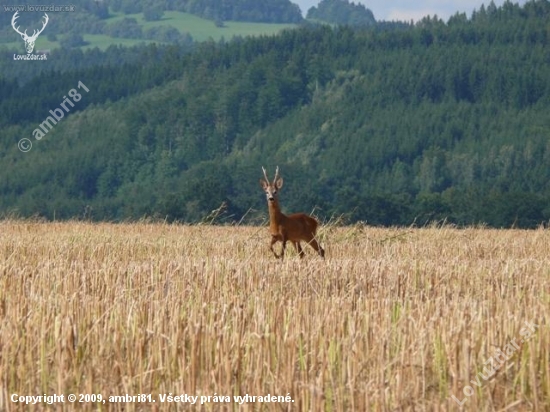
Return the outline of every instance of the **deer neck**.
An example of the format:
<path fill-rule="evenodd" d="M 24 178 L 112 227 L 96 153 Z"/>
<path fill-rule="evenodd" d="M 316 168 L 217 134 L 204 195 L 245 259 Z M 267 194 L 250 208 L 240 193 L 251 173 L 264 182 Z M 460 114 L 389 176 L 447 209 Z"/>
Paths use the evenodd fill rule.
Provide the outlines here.
<path fill-rule="evenodd" d="M 270 220 L 271 225 L 276 225 L 280 223 L 283 219 L 285 215 L 281 212 L 279 203 L 277 199 L 273 200 L 275 201 L 268 201 L 268 205 Z"/>

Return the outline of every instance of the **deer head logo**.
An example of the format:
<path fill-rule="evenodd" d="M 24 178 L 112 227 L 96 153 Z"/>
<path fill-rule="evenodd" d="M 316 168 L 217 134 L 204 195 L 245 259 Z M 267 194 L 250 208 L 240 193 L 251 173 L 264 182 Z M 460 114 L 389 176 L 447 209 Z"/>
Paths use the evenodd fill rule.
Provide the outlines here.
<path fill-rule="evenodd" d="M 49 20 L 48 14 L 43 15 L 44 20 L 42 29 L 38 30 L 33 30 L 33 34 L 30 36 L 26 34 L 26 30 L 22 33 L 16 25 L 16 21 L 18 17 L 18 11 L 16 11 L 12 18 L 12 21 L 11 21 L 13 29 L 22 37 L 25 42 L 25 47 L 28 53 L 32 53 L 34 48 L 36 39 L 46 26 Z"/>

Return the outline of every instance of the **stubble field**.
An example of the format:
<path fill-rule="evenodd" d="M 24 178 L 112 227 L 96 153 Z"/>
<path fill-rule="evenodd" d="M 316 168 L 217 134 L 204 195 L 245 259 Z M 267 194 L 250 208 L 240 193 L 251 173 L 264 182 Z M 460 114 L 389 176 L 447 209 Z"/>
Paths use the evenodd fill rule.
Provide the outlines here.
<path fill-rule="evenodd" d="M 290 246 L 284 261 L 276 260 L 268 249 L 268 228 L 136 224 L 48 223 L 6 220 L 0 223 L 0 410 L 73 410 L 336 411 L 550 411 L 550 337 L 547 320 L 550 314 L 550 230 L 542 229 L 531 231 L 441 227 L 417 229 L 384 229 L 361 226 L 321 228 L 319 236 L 327 254 L 324 261 L 307 246 L 305 259 L 300 260 Z M 22 396 L 64 394 L 65 403 L 24 405 Z M 103 402 L 68 403 L 67 394 L 101 394 Z M 109 396 L 145 395 L 147 402 L 110 402 Z M 197 396 L 195 405 L 184 397 L 169 403 L 169 395 Z"/>

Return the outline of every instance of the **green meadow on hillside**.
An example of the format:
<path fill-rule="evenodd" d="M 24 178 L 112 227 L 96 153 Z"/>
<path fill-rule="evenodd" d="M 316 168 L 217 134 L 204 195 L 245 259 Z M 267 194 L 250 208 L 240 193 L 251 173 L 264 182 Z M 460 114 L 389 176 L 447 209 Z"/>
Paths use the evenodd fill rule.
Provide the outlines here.
<path fill-rule="evenodd" d="M 125 15 L 121 13 L 117 14 L 113 13 L 113 17 L 106 20 L 108 24 L 112 22 L 126 18 L 135 18 L 144 30 L 160 26 L 170 26 L 174 27 L 183 33 L 188 32 L 196 41 L 203 41 L 211 38 L 216 41 L 222 38 L 229 39 L 235 36 L 262 35 L 266 35 L 275 34 L 284 29 L 297 27 L 293 24 L 254 23 L 246 22 L 236 22 L 230 21 L 224 22 L 224 27 L 217 27 L 214 22 L 188 13 L 173 11 L 166 11 L 160 21 L 145 21 L 142 13 Z"/>
<path fill-rule="evenodd" d="M 298 27 L 293 24 L 255 23 L 230 21 L 224 22 L 224 27 L 217 27 L 213 21 L 201 18 L 188 13 L 173 11 L 166 11 L 160 21 L 145 21 L 142 13 L 135 14 L 111 13 L 112 17 L 104 20 L 107 25 L 127 18 L 134 18 L 144 31 L 154 27 L 169 26 L 174 27 L 182 33 L 189 33 L 195 41 L 205 41 L 210 39 L 217 41 L 223 38 L 228 40 L 236 36 L 254 36 L 275 34 L 285 29 Z M 88 44 L 83 49 L 98 47 L 102 51 L 111 45 L 133 46 L 143 43 L 158 43 L 158 41 L 145 39 L 116 38 L 103 34 L 90 34 L 82 33 L 84 39 Z M 45 35 L 39 37 L 36 42 L 35 50 L 52 49 L 60 47 L 59 41 L 63 35 L 58 36 L 58 41 L 49 41 Z M 23 46 L 18 37 L 14 36 L 14 42 L 4 43 L 2 44 L 9 49 L 21 49 L 21 54 L 24 50 Z"/>

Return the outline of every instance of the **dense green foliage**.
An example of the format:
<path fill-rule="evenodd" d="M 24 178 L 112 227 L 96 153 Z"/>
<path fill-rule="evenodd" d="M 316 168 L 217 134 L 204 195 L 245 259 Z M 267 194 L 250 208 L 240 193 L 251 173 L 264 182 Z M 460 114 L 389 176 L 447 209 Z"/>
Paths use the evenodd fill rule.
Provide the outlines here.
<path fill-rule="evenodd" d="M 284 23 L 297 23 L 303 20 L 299 6 L 287 0 L 233 0 L 229 1 L 221 0 L 188 0 L 184 2 L 185 11 L 213 20 L 227 20 L 257 22 Z"/>
<path fill-rule="evenodd" d="M 126 14 L 145 13 L 150 17 L 156 9 L 157 18 L 160 10 L 172 10 L 183 11 L 212 20 L 224 20 L 258 22 L 285 23 L 299 23 L 302 19 L 299 7 L 288 0 L 233 0 L 229 1 L 221 0 L 182 0 L 178 1 L 170 0 L 150 0 L 146 1 L 126 0 L 110 0 L 109 5 L 116 12 L 122 11 Z"/>
<path fill-rule="evenodd" d="M 376 22 L 372 11 L 361 4 L 350 3 L 349 0 L 321 0 L 317 7 L 310 8 L 307 13 L 307 18 L 333 24 L 357 26 L 370 26 L 375 24 Z"/>
<path fill-rule="evenodd" d="M 549 1 L 537 0 L 520 7 L 510 3 L 477 11 L 471 18 L 457 14 L 447 22 L 427 18 L 413 26 L 385 30 L 319 27 L 304 27 L 275 36 L 202 44 L 191 53 L 177 46 L 121 50 L 117 63 L 101 56 L 99 65 L 70 71 L 70 52 L 59 57 L 68 63 L 64 70 L 41 73 L 22 86 L 5 79 L 1 83 L 0 120 L 1 140 L 0 211 L 59 218 L 86 216 L 95 219 L 134 219 L 147 215 L 198 222 L 224 203 L 227 217 L 236 220 L 266 216 L 265 199 L 258 184 L 263 164 L 272 173 L 277 164 L 286 182 L 280 197 L 285 211 L 315 211 L 321 218 L 345 212 L 352 221 L 362 220 L 372 224 L 411 224 L 443 219 L 459 224 L 486 223 L 490 225 L 531 227 L 550 220 L 550 98 Z M 32 137 L 34 131 L 81 81 L 88 89 L 67 113 L 39 142 Z M 21 154 L 16 145 L 23 136 L 32 139 L 33 149 Z M 32 62 L 11 62 L 19 67 Z"/>
<path fill-rule="evenodd" d="M 103 75 L 107 71 L 106 76 L 112 80 L 116 77 L 116 84 L 105 84 L 101 89 L 133 90 L 142 91 L 146 84 L 128 85 L 129 79 L 124 74 L 132 67 L 139 64 L 150 68 L 158 63 L 158 59 L 169 53 L 177 55 L 188 53 L 194 49 L 193 45 L 173 47 L 164 47 L 158 48 L 155 44 L 147 46 L 128 48 L 117 46 L 110 46 L 104 53 L 96 48 L 84 51 L 80 49 L 56 49 L 52 51 L 47 60 L 32 63 L 21 61 L 13 62 L 13 52 L 8 51 L 0 52 L 0 68 L 3 98 L 0 102 L 0 119 L 13 114 L 18 116 L 10 119 L 16 121 L 21 116 L 27 116 L 26 109 L 29 100 L 34 101 L 33 106 L 45 101 L 44 98 L 57 100 L 57 96 L 50 96 L 38 94 L 33 91 L 49 87 L 44 84 L 38 85 L 42 82 L 51 82 L 50 78 L 73 77 L 86 68 L 92 68 Z M 155 74 L 148 74 L 149 79 L 164 75 L 163 70 L 151 69 Z M 110 98 L 121 98 L 115 92 Z M 13 96 L 13 102 L 7 99 Z M 150 87 L 154 83 L 148 83 Z M 30 85 L 25 84 L 32 81 Z"/>
<path fill-rule="evenodd" d="M 109 17 L 110 13 L 109 8 L 116 13 L 132 14 L 143 13 L 148 21 L 154 21 L 161 18 L 163 11 L 183 11 L 213 20 L 218 19 L 240 21 L 282 23 L 296 23 L 303 20 L 299 6 L 288 0 L 230 0 L 111 0 L 107 1 L 87 0 L 75 0 L 68 3 L 61 0 L 48 1 L 47 6 L 54 5 L 54 6 L 70 4 L 75 6 L 75 12 L 68 13 L 65 19 L 59 19 L 54 30 L 67 32 L 67 23 L 72 29 L 79 28 L 74 24 L 79 23 L 81 32 L 90 32 L 95 27 L 99 27 L 98 22 Z M 22 12 L 19 21 L 25 24 L 38 23 L 43 13 L 39 12 Z M 8 33 L 11 28 L 10 24 L 12 13 L 0 13 L 0 33 Z"/>

